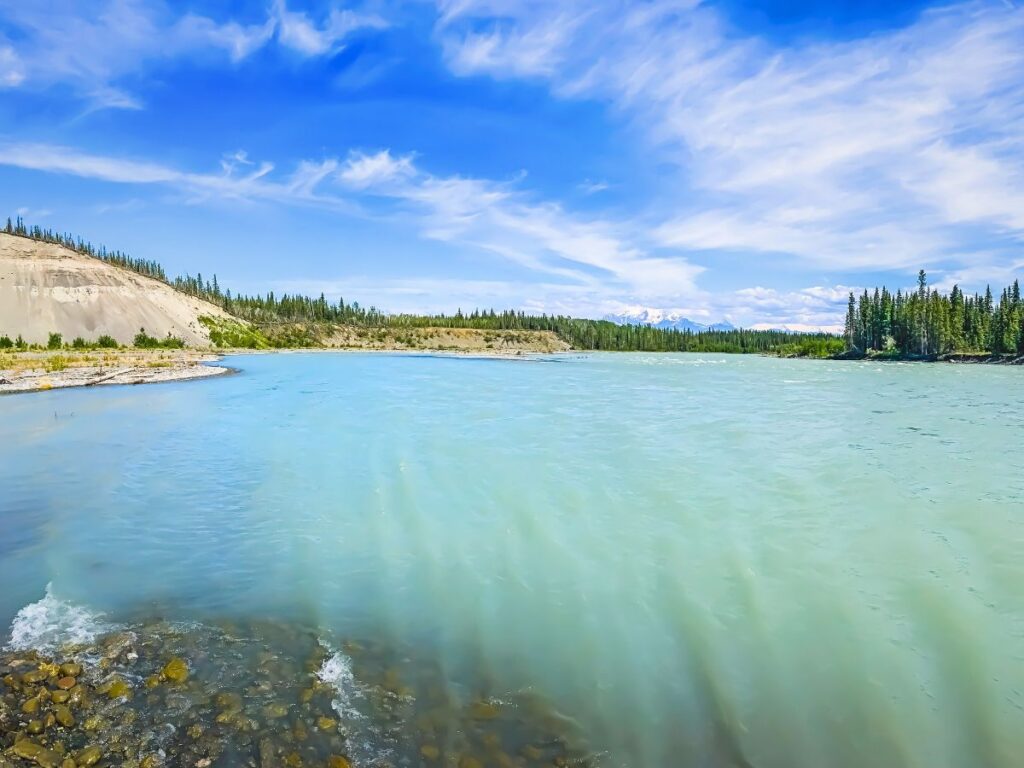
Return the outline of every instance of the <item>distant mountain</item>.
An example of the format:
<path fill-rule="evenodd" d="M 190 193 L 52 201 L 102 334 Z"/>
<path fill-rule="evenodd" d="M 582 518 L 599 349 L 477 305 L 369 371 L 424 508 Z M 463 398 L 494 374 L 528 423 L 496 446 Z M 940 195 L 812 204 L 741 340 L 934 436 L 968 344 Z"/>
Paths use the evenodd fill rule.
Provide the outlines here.
<path fill-rule="evenodd" d="M 690 320 L 677 311 L 652 308 L 638 308 L 631 310 L 627 310 L 621 313 L 605 315 L 602 319 L 621 325 L 648 325 L 655 328 L 664 329 L 686 330 L 695 332 L 702 331 L 727 331 L 735 329 L 733 325 L 727 322 L 722 322 L 711 324 L 705 324 Z"/>

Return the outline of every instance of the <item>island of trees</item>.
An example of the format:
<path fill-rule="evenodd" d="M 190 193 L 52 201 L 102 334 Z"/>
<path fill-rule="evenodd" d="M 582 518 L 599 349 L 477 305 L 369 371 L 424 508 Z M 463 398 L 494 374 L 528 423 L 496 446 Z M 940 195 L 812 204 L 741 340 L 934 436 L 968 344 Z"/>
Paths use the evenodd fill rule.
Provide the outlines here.
<path fill-rule="evenodd" d="M 1019 280 L 1003 290 L 997 301 L 989 287 L 983 295 L 967 295 L 955 284 L 947 295 L 929 287 L 923 269 L 918 276 L 917 290 L 891 293 L 885 286 L 870 293 L 866 290 L 858 297 L 850 293 L 844 333 L 848 355 L 865 355 L 910 358 L 933 358 L 960 353 L 999 356 L 1024 356 L 1024 305 L 1021 301 Z"/>

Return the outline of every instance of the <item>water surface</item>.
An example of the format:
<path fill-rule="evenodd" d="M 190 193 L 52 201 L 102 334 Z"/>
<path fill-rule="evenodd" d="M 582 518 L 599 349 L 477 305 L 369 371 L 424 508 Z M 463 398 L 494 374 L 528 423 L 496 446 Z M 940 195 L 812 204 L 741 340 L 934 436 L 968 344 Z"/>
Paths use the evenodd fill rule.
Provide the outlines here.
<path fill-rule="evenodd" d="M 154 616 L 201 621 L 273 619 L 317 626 L 332 642 L 369 637 L 431 657 L 455 690 L 538 694 L 577 724 L 607 766 L 1015 766 L 1024 748 L 1024 370 L 982 366 L 838 363 L 725 356 L 619 354 L 522 361 L 345 354 L 296 354 L 232 358 L 242 374 L 208 381 L 42 393 L 0 399 L 0 623 L 46 594 L 115 622 Z"/>

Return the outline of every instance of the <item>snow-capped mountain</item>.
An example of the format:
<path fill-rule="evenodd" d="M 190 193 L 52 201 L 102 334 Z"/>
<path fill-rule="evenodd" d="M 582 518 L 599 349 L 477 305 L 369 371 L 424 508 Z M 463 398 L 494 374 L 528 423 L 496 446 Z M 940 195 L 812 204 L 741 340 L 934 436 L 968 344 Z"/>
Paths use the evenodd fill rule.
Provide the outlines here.
<path fill-rule="evenodd" d="M 618 324 L 649 325 L 657 328 L 695 331 L 720 330 L 733 330 L 734 326 L 727 322 L 708 324 L 701 323 L 691 320 L 683 315 L 681 311 L 642 307 L 638 307 L 634 309 L 627 309 L 619 313 L 605 315 L 602 319 Z"/>

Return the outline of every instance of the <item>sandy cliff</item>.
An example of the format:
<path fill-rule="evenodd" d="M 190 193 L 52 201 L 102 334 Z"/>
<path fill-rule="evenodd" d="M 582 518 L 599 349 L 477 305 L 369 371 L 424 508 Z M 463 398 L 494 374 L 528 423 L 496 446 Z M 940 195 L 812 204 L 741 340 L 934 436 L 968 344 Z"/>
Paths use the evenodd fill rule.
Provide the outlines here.
<path fill-rule="evenodd" d="M 184 340 L 187 345 L 205 345 L 209 343 L 208 333 L 198 319 L 201 315 L 229 316 L 210 303 L 186 295 L 157 280 L 148 278 L 60 246 L 0 233 L 0 335 L 6 334 L 13 338 L 20 333 L 29 343 L 46 343 L 49 332 L 60 332 L 66 342 L 80 336 L 90 341 L 106 333 L 122 343 L 129 343 L 143 326 L 149 335 L 161 338 L 169 333 Z"/>

